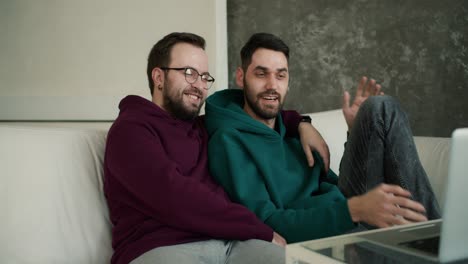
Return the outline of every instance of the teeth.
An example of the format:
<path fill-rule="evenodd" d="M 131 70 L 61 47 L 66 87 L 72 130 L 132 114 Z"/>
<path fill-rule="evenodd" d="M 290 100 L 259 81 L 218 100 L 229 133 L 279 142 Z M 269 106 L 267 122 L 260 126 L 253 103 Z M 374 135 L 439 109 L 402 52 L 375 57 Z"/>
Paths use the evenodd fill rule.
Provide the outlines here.
<path fill-rule="evenodd" d="M 199 97 L 194 95 L 188 95 L 190 98 L 195 99 L 199 99 Z"/>

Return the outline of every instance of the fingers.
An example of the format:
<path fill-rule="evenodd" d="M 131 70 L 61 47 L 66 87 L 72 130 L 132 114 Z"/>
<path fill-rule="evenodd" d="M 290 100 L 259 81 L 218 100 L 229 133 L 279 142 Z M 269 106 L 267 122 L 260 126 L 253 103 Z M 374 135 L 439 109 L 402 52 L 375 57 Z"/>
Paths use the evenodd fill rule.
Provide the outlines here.
<path fill-rule="evenodd" d="M 376 84 L 375 87 L 373 94 L 375 96 L 380 95 L 382 94 L 381 90 L 381 86 L 380 84 Z"/>
<path fill-rule="evenodd" d="M 318 152 L 324 163 L 324 168 L 327 173 L 329 169 L 330 159 L 330 154 L 329 149 L 327 144 L 322 144 L 315 150 Z M 309 164 L 310 166 L 310 163 Z"/>
<path fill-rule="evenodd" d="M 356 97 L 362 96 L 364 91 L 364 87 L 368 79 L 366 76 L 363 76 L 360 81 L 356 92 Z"/>
<path fill-rule="evenodd" d="M 381 85 L 379 84 L 373 79 L 368 80 L 367 76 L 363 76 L 358 86 L 357 92 L 356 93 L 356 97 L 357 97 L 361 96 L 366 98 L 370 96 L 384 95 L 382 91 L 381 93 Z"/>
<path fill-rule="evenodd" d="M 312 153 L 312 151 L 309 145 L 305 143 L 303 143 L 302 146 L 308 162 L 309 167 L 313 167 L 315 162 Z M 319 153 L 322 155 L 320 152 Z"/>
<path fill-rule="evenodd" d="M 416 222 L 420 222 L 427 221 L 427 217 L 424 215 L 418 212 L 411 210 L 407 208 L 402 208 L 395 204 L 388 207 L 384 218 L 383 223 L 391 225 L 399 225 L 411 223 Z"/>
<path fill-rule="evenodd" d="M 409 224 L 407 223 L 427 221 L 427 217 L 424 215 L 425 209 L 423 205 L 411 199 L 411 193 L 397 185 L 381 184 L 366 194 L 367 200 L 374 201 L 373 203 L 363 203 L 364 205 L 369 206 L 370 210 L 366 211 L 369 216 L 370 224 L 374 223 L 375 226 L 382 227 L 386 227 L 396 225 Z"/>
<path fill-rule="evenodd" d="M 367 85 L 366 85 L 362 96 L 364 97 L 368 97 L 373 93 L 371 92 L 375 89 L 375 85 L 376 83 L 374 79 L 370 79 L 367 83 Z"/>
<path fill-rule="evenodd" d="M 396 196 L 411 197 L 411 193 L 408 191 L 397 185 L 387 184 L 382 184 L 377 187 L 377 188 L 381 188 L 384 191 L 388 193 L 390 193 Z"/>
<path fill-rule="evenodd" d="M 398 205 L 398 206 L 410 209 L 414 211 L 425 213 L 426 211 L 423 205 L 415 201 L 411 200 L 407 198 L 395 196 L 394 201 L 395 199 L 394 204 Z"/>
<path fill-rule="evenodd" d="M 402 224 L 407 223 L 408 220 L 412 222 L 416 222 L 427 221 L 427 216 L 423 215 L 426 211 L 423 205 L 418 202 L 409 199 L 411 196 L 410 192 L 404 189 L 399 186 L 393 185 L 382 185 L 382 189 L 387 190 L 389 195 L 388 200 L 390 204 L 388 211 L 390 214 L 398 216 L 404 220 L 392 221 L 392 224 Z"/>
<path fill-rule="evenodd" d="M 400 216 L 407 220 L 414 222 L 418 222 L 427 221 L 427 217 L 424 215 L 420 213 L 406 208 L 398 207 L 394 206 L 396 207 L 396 212 L 395 214 Z"/>
<path fill-rule="evenodd" d="M 387 221 L 388 226 L 401 225 L 408 224 L 412 222 L 405 219 L 405 218 L 400 215 L 390 215 Z"/>
<path fill-rule="evenodd" d="M 343 97 L 343 102 L 342 107 L 343 111 L 345 111 L 350 108 L 350 95 L 348 91 L 345 91 Z"/>
<path fill-rule="evenodd" d="M 397 225 L 402 225 L 416 222 L 420 222 L 427 221 L 427 218 L 422 214 L 406 208 L 401 208 L 396 205 L 392 205 L 387 208 L 386 213 L 382 214 L 380 220 L 376 224 L 376 226 L 381 227 L 387 227 Z"/>

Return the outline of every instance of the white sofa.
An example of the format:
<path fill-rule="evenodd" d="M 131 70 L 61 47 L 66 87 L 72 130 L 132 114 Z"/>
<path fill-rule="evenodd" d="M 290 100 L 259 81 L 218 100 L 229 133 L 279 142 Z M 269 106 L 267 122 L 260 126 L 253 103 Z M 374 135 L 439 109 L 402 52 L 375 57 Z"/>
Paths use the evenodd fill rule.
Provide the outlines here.
<path fill-rule="evenodd" d="M 103 171 L 102 167 L 107 130 L 110 124 L 36 124 L 0 123 L 0 263 L 109 263 L 112 252 L 111 243 L 111 228 L 105 198 L 102 191 L 103 181 Z M 442 199 L 448 164 L 449 138 L 430 138 L 416 137 L 416 142 L 423 164 L 429 175 L 439 201 Z M 314 123 L 329 144 L 331 153 L 331 168 L 337 171 L 346 135 L 346 126 L 340 110 L 311 114 Z"/>

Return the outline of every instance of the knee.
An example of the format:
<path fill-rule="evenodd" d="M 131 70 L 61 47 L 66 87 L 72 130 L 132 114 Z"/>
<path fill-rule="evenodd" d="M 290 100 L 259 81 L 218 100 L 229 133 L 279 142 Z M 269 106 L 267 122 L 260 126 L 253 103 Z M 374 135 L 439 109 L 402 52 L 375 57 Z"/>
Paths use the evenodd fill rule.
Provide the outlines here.
<path fill-rule="evenodd" d="M 398 100 L 391 96 L 385 95 L 381 95 L 383 96 L 372 96 L 367 99 L 363 104 L 361 108 L 367 109 L 374 113 L 379 111 L 390 112 L 388 111 L 400 110 L 400 104 Z"/>

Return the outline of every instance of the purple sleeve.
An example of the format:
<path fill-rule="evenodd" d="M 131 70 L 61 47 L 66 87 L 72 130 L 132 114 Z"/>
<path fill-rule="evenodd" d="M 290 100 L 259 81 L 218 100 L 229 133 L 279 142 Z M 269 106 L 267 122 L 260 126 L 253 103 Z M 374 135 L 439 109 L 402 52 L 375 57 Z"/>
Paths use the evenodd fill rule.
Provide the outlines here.
<path fill-rule="evenodd" d="M 166 154 L 158 136 L 153 134 L 142 125 L 125 123 L 120 123 L 110 131 L 106 148 L 106 155 L 105 159 L 106 167 L 114 181 L 118 181 L 120 186 L 119 193 L 123 193 L 121 199 L 129 206 L 170 226 L 206 235 L 214 238 L 238 240 L 257 239 L 271 241 L 273 237 L 273 230 L 262 222 L 251 212 L 246 208 L 229 200 L 221 187 L 213 187 L 182 173 L 176 163 L 169 158 Z"/>
<path fill-rule="evenodd" d="M 281 113 L 286 130 L 286 137 L 297 137 L 299 136 L 298 127 L 300 123 L 301 117 L 301 115 L 297 112 L 293 110 L 282 110 Z"/>

